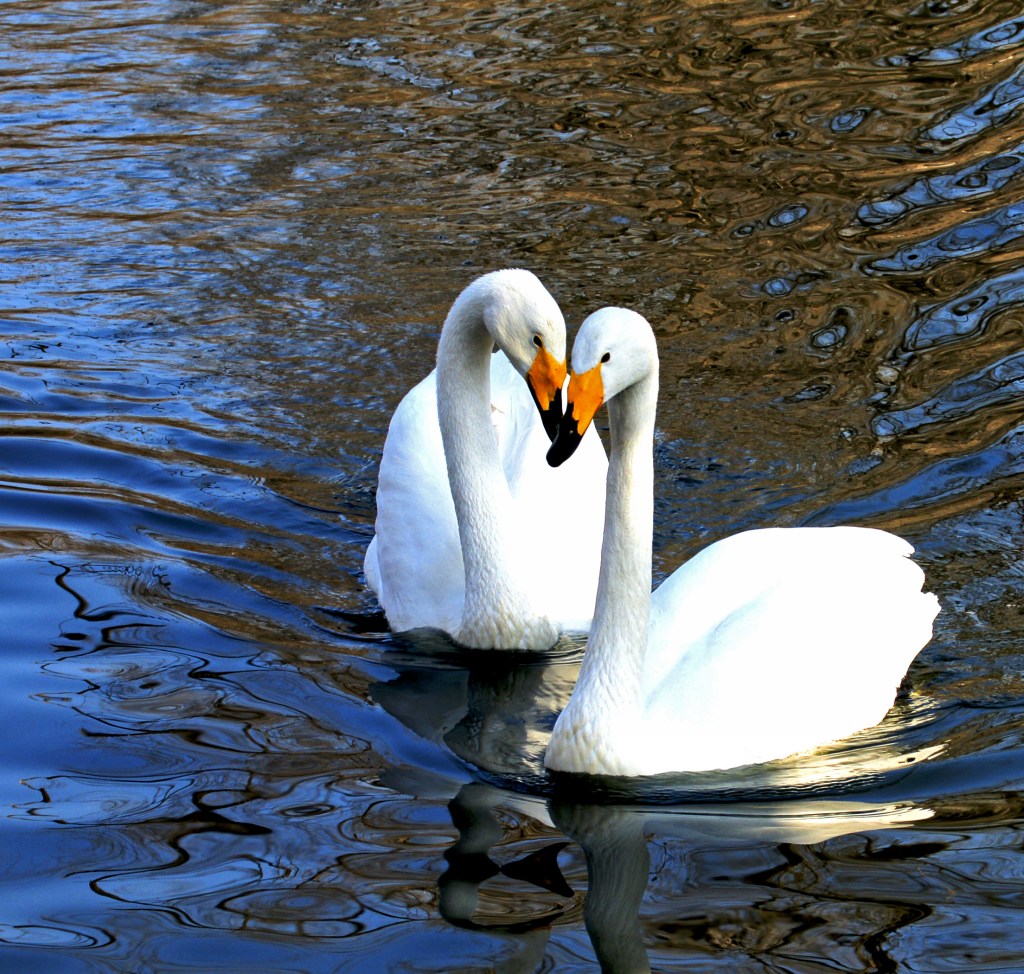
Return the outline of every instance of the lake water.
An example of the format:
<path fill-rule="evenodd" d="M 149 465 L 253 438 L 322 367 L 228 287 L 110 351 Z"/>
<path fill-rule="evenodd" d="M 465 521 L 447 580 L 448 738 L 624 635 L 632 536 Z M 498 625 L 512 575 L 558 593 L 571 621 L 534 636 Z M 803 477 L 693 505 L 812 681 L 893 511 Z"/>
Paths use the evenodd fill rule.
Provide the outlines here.
<path fill-rule="evenodd" d="M 1024 971 L 1024 719 L 1024 425 L 1024 17 L 1005 0 L 771 0 L 467 4 L 406 1 L 21 0 L 0 4 L 2 249 L 0 307 L 0 634 L 2 678 L 0 970 L 14 972 L 641 972 Z M 572 686 L 580 650 L 496 661 L 407 645 L 386 633 L 360 571 L 373 526 L 376 470 L 391 410 L 431 365 L 440 322 L 459 289 L 480 273 L 510 264 L 534 269 L 561 303 L 571 329 L 602 304 L 630 305 L 655 325 L 661 351 L 655 554 L 659 577 L 714 539 L 755 525 L 857 523 L 884 527 L 911 539 L 944 612 L 883 726 L 815 758 L 759 773 L 708 774 L 630 795 L 560 788 L 540 770 L 545 732 Z"/>

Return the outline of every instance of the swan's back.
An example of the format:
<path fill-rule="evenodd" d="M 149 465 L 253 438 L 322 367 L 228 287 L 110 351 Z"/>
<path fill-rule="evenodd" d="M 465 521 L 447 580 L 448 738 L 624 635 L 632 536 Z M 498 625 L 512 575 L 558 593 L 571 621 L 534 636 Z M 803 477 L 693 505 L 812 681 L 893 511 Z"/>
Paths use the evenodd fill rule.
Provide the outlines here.
<path fill-rule="evenodd" d="M 464 587 L 464 570 L 455 511 L 447 476 L 436 405 L 436 372 L 432 372 L 402 398 L 391 419 L 378 474 L 376 532 L 365 556 L 364 569 L 368 585 L 376 594 L 393 630 L 402 631 L 428 626 L 454 631 L 461 619 Z"/>
<path fill-rule="evenodd" d="M 754 763 L 808 750 L 880 722 L 890 708 L 908 666 L 929 639 L 938 604 L 934 595 L 922 593 L 923 571 L 909 559 L 913 547 L 896 536 L 873 529 L 838 527 L 834 528 L 774 528 L 741 533 L 714 544 L 686 563 L 660 587 L 652 599 L 649 648 L 644 667 L 647 716 L 660 746 L 673 752 L 668 765 L 677 770 L 698 770 Z"/>

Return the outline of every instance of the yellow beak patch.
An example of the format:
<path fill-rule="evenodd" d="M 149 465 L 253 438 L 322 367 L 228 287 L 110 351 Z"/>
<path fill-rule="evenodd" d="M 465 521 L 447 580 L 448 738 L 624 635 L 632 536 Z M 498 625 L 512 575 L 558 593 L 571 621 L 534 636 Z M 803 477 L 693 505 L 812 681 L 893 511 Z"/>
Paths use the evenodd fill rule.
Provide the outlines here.
<path fill-rule="evenodd" d="M 559 362 L 544 347 L 540 347 L 532 364 L 527 374 L 527 379 L 539 409 L 543 412 L 549 410 L 558 392 L 560 392 L 567 373 L 565 361 Z"/>
<path fill-rule="evenodd" d="M 567 394 L 567 412 L 571 414 L 577 425 L 578 435 L 582 437 L 604 400 L 603 383 L 601 376 L 601 362 L 593 368 L 580 374 L 571 372 Z"/>

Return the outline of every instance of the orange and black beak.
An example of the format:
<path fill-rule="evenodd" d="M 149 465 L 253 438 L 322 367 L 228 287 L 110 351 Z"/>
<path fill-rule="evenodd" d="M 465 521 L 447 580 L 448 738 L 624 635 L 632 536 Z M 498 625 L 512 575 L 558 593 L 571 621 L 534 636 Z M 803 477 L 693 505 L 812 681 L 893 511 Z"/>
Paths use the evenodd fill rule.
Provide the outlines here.
<path fill-rule="evenodd" d="M 541 420 L 545 430 L 550 439 L 554 440 L 562 417 L 562 388 L 566 375 L 565 361 L 559 362 L 542 346 L 538 350 L 534 361 L 527 374 L 527 384 L 540 413 Z"/>
<path fill-rule="evenodd" d="M 581 374 L 571 373 L 567 395 L 567 407 L 547 455 L 547 462 L 554 467 L 559 466 L 573 454 L 579 445 L 583 436 L 604 400 L 603 382 L 601 376 L 601 364 Z"/>

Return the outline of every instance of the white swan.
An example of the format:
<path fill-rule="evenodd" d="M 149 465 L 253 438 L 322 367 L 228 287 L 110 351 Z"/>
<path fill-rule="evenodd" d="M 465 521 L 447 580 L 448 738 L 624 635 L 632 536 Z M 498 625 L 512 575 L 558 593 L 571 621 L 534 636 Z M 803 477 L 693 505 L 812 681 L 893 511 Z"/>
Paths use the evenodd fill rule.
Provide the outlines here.
<path fill-rule="evenodd" d="M 456 299 L 441 331 L 436 370 L 409 392 L 392 415 L 378 476 L 376 533 L 365 555 L 364 572 L 395 632 L 430 627 L 443 630 L 464 646 L 489 648 L 542 649 L 552 646 L 560 633 L 588 630 L 596 593 L 604 499 L 599 487 L 608 463 L 596 434 L 583 443 L 581 469 L 552 470 L 543 459 L 550 440 L 541 419 L 545 418 L 551 437 L 561 416 L 561 387 L 565 377 L 565 324 L 558 305 L 536 277 L 526 270 L 501 270 L 477 278 Z M 583 559 L 580 573 L 564 571 L 559 554 L 568 543 Z M 504 354 L 491 354 L 495 343 Z"/>
<path fill-rule="evenodd" d="M 603 401 L 608 401 L 611 440 L 602 562 L 596 610 L 578 682 L 552 733 L 545 759 L 547 767 L 561 771 L 624 776 L 731 768 L 783 758 L 847 736 L 881 721 L 893 702 L 903 675 L 930 635 L 938 599 L 921 591 L 923 572 L 909 558 L 912 546 L 887 532 L 857 527 L 765 529 L 744 532 L 713 544 L 680 568 L 651 596 L 653 492 L 653 436 L 658 380 L 657 348 L 649 323 L 631 311 L 607 307 L 586 319 L 575 342 L 565 418 L 547 459 L 555 465 L 566 459 Z"/>

